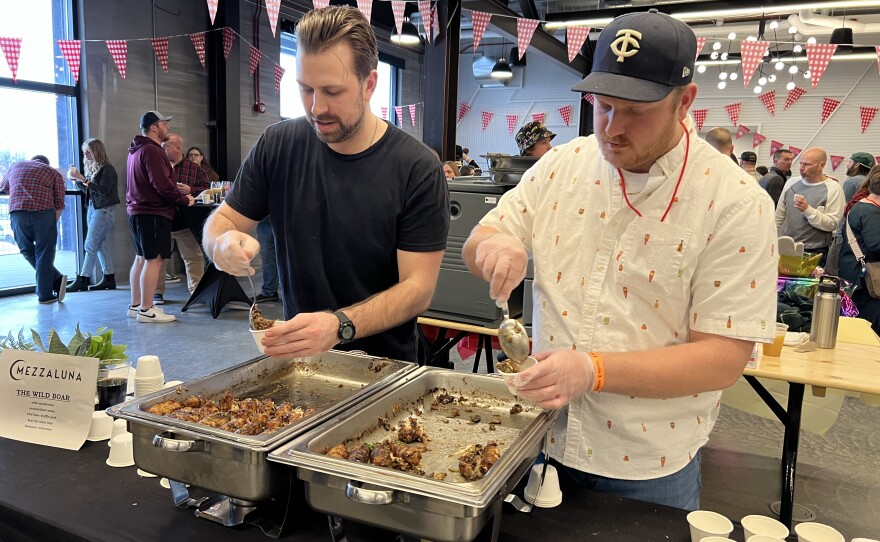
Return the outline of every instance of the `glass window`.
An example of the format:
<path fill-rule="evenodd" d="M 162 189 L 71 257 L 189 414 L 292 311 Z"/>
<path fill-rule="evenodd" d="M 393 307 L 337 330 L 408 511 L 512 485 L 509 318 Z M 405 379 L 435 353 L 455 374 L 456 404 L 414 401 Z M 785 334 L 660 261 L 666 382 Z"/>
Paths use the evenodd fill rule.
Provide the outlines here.
<path fill-rule="evenodd" d="M 17 76 L 19 80 L 64 85 L 74 85 L 74 80 L 56 42 L 59 39 L 73 39 L 71 10 L 73 6 L 71 0 L 42 0 L 36 1 L 0 0 L 0 36 L 19 37 L 22 41 Z M 0 63 L 0 77 L 11 77 L 11 72 L 4 57 Z"/>

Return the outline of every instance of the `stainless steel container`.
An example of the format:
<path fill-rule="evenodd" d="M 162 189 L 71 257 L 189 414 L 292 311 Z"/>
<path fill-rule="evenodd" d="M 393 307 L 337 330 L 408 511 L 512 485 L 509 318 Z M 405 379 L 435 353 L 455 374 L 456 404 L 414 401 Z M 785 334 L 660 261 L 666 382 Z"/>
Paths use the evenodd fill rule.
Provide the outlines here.
<path fill-rule="evenodd" d="M 495 153 L 490 153 L 482 156 L 487 159 L 489 163 L 489 169 L 495 171 L 501 171 L 524 172 L 534 165 L 538 161 L 538 157 L 528 156 L 517 156 Z"/>
<path fill-rule="evenodd" d="M 832 348 L 836 347 L 836 341 L 841 308 L 840 279 L 834 276 L 822 275 L 819 280 L 817 291 L 814 297 L 814 301 L 810 333 L 810 341 L 815 341 L 819 348 Z"/>
<path fill-rule="evenodd" d="M 305 482 L 307 503 L 316 510 L 430 540 L 452 542 L 473 540 L 500 508 L 501 502 L 527 471 L 540 450 L 542 439 L 551 426 L 556 413 L 525 405 L 522 413 L 512 414 L 509 409 L 518 401 L 507 390 L 504 380 L 497 375 L 475 375 L 434 368 L 422 368 L 394 385 L 364 401 L 357 410 L 343 412 L 269 454 L 269 461 L 296 466 L 299 478 Z M 389 437 L 396 439 L 396 424 L 414 415 L 422 422 L 429 439 L 420 466 L 427 473 L 448 472 L 446 481 L 418 475 L 326 456 L 325 451 L 339 443 L 376 442 Z M 502 448 L 502 456 L 483 478 L 469 482 L 457 474 L 458 458 L 468 446 L 477 443 L 485 444 L 495 439 Z M 443 390 L 455 397 L 463 396 L 470 411 L 452 419 L 443 411 L 430 409 L 431 401 Z M 486 423 L 492 416 L 501 422 L 493 432 Z M 469 417 L 480 414 L 482 421 L 473 425 Z M 384 427 L 376 422 L 380 419 L 388 420 Z"/>
<path fill-rule="evenodd" d="M 289 478 L 279 471 L 280 465 L 266 461 L 268 452 L 333 415 L 380 390 L 417 368 L 416 364 L 343 352 L 332 351 L 316 357 L 283 359 L 260 357 L 174 388 L 165 389 L 107 410 L 111 416 L 127 419 L 132 433 L 135 462 L 142 470 L 245 501 L 263 501 L 274 495 Z M 252 436 L 241 435 L 199 424 L 169 418 L 145 412 L 153 405 L 178 396 L 201 395 L 218 401 L 228 391 L 235 396 L 286 401 L 293 405 L 317 409 L 314 413 L 276 432 Z"/>

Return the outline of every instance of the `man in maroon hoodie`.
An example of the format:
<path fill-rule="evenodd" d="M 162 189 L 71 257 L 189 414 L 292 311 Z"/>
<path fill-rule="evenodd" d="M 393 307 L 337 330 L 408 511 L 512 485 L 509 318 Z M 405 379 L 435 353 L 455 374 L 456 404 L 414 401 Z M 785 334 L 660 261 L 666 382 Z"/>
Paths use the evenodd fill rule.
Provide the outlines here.
<path fill-rule="evenodd" d="M 126 205 L 136 256 L 130 272 L 131 302 L 127 310 L 128 316 L 134 318 L 143 323 L 164 323 L 176 320 L 175 316 L 166 314 L 160 308 L 152 306 L 159 275 L 163 268 L 163 262 L 170 257 L 172 248 L 171 226 L 177 204 L 190 206 L 194 204 L 193 196 L 180 193 L 172 176 L 172 167 L 161 144 L 168 136 L 168 122 L 172 117 L 166 117 L 156 111 L 148 111 L 140 119 L 141 135 L 135 136 L 130 146 L 127 167 Z"/>

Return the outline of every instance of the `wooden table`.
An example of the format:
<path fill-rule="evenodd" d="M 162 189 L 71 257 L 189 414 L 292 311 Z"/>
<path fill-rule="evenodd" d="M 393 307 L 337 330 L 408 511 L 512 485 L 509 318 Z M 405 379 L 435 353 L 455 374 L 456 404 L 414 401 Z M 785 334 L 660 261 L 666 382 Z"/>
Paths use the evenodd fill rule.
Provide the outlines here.
<path fill-rule="evenodd" d="M 449 351 L 469 334 L 477 334 L 479 338 L 479 343 L 473 367 L 473 373 L 477 373 L 482 355 L 486 355 L 487 373 L 494 373 L 492 338 L 498 336 L 498 327 L 487 327 L 427 317 L 419 317 L 417 321 L 419 337 L 425 356 L 419 361 L 430 366 L 437 366 L 450 368 L 448 357 Z M 433 343 L 426 337 L 421 327 L 423 325 L 433 326 L 439 329 L 438 335 Z M 448 330 L 457 331 L 456 335 L 450 339 L 445 335 Z"/>

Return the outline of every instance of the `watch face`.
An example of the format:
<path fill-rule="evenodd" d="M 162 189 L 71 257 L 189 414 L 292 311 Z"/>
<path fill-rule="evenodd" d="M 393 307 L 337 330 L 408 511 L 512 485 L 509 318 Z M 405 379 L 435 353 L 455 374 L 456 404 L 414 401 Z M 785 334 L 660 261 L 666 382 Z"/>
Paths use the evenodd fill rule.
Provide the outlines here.
<path fill-rule="evenodd" d="M 354 336 L 354 328 L 350 325 L 343 325 L 341 330 L 342 340 L 351 340 Z"/>

